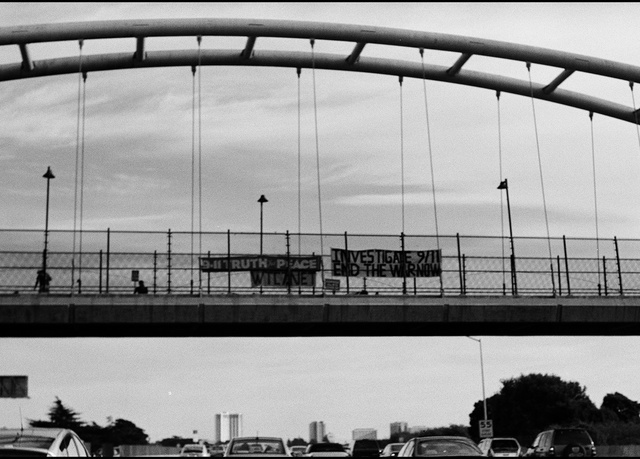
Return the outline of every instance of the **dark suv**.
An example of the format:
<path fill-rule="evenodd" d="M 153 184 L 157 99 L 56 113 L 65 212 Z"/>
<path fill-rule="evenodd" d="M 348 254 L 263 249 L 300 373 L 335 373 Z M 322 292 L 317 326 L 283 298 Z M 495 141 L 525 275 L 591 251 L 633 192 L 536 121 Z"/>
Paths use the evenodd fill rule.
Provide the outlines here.
<path fill-rule="evenodd" d="M 552 456 L 577 457 L 589 457 L 596 456 L 596 449 L 592 439 L 588 432 L 584 429 L 562 428 L 540 432 L 527 452 L 527 456 L 541 457 Z"/>
<path fill-rule="evenodd" d="M 351 457 L 379 457 L 381 452 L 379 444 L 377 440 L 367 439 L 361 439 L 352 441 L 350 447 Z"/>

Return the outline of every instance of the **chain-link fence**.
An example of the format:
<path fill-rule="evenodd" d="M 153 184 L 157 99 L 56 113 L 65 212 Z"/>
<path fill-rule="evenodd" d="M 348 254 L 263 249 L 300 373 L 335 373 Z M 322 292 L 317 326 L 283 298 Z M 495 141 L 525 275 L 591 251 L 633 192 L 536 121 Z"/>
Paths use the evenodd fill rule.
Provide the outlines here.
<path fill-rule="evenodd" d="M 104 231 L 48 231 L 48 251 L 34 249 L 43 246 L 44 232 L 32 230 L 0 230 L 3 250 L 0 254 L 0 293 L 40 293 L 41 285 L 36 285 L 37 272 L 44 270 L 51 278 L 47 291 L 62 294 L 131 294 L 141 280 L 147 285 L 150 294 L 208 295 L 213 294 L 331 294 L 525 296 L 561 296 L 636 295 L 640 293 L 640 240 L 553 238 L 520 238 L 514 239 L 480 236 L 423 236 L 403 235 L 252 233 L 222 232 L 217 233 Z"/>

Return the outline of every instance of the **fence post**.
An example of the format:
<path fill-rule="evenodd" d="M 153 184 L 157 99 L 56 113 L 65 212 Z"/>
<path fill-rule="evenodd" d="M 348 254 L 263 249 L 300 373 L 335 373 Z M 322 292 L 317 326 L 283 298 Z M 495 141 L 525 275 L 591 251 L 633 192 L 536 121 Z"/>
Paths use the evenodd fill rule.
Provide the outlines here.
<path fill-rule="evenodd" d="M 228 294 L 231 294 L 231 242 L 230 231 L 228 228 L 227 235 L 227 260 L 228 270 L 227 274 L 228 280 Z"/>
<path fill-rule="evenodd" d="M 619 249 L 617 239 L 614 235 L 614 241 L 616 256 L 618 268 L 619 288 L 621 297 L 623 294 L 623 288 L 621 270 L 620 260 L 619 253 Z"/>
<path fill-rule="evenodd" d="M 207 294 L 210 295 L 210 281 L 211 273 L 208 269 L 207 274 Z M 208 251 L 208 259 L 212 258 L 211 257 L 211 251 Z"/>
<path fill-rule="evenodd" d="M 102 294 L 102 269 L 103 253 L 102 248 L 99 252 L 99 294 Z"/>
<path fill-rule="evenodd" d="M 460 290 L 460 294 L 462 295 L 464 294 L 463 281 L 462 262 L 461 255 L 460 242 L 460 238 L 459 233 L 456 233 L 457 246 L 458 254 L 458 263 Z"/>
<path fill-rule="evenodd" d="M 557 258 L 558 276 L 559 295 L 560 296 L 562 296 L 561 274 L 560 256 L 558 254 Z"/>
<path fill-rule="evenodd" d="M 171 295 L 171 231 L 169 228 L 168 233 L 168 238 L 167 259 L 167 272 L 168 270 L 167 277 L 167 293 Z"/>
<path fill-rule="evenodd" d="M 285 275 L 285 279 L 287 280 L 287 294 L 290 295 L 291 293 L 291 289 L 292 275 L 291 271 L 290 250 L 290 239 L 289 230 L 286 230 L 286 251 L 287 263 L 287 267 Z"/>
<path fill-rule="evenodd" d="M 605 256 L 602 257 L 603 265 L 603 270 L 604 282 L 604 286 L 605 296 L 608 296 L 607 275 L 606 277 L 606 261 Z"/>
<path fill-rule="evenodd" d="M 108 228 L 107 231 L 107 244 L 106 265 L 106 292 L 108 295 L 109 291 L 109 287 L 110 281 L 109 283 L 110 269 L 110 228 Z"/>
<path fill-rule="evenodd" d="M 153 293 L 156 294 L 157 288 L 157 250 L 154 250 L 153 267 Z"/>
<path fill-rule="evenodd" d="M 571 297 L 570 279 L 568 263 L 568 258 L 566 240 L 566 238 L 563 234 L 564 260 L 565 258 L 565 273 L 567 285 L 567 295 Z"/>
<path fill-rule="evenodd" d="M 347 231 L 345 231 L 344 236 L 345 253 L 346 253 L 347 262 L 346 287 L 346 293 L 349 294 L 350 290 L 350 259 L 348 255 L 348 238 Z"/>
<path fill-rule="evenodd" d="M 405 236 L 404 232 L 401 232 L 401 261 L 403 280 L 403 287 L 402 291 L 403 295 L 407 294 L 406 276 L 405 249 Z"/>
<path fill-rule="evenodd" d="M 466 255 L 462 254 L 462 280 L 463 278 L 462 285 L 462 295 L 466 295 Z"/>

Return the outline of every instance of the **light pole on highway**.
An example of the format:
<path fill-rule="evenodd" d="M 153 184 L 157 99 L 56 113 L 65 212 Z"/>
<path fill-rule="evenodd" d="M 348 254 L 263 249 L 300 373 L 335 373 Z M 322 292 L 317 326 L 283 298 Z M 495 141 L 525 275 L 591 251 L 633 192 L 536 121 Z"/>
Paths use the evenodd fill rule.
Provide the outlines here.
<path fill-rule="evenodd" d="M 55 178 L 49 166 L 46 172 L 42 177 L 47 179 L 46 202 L 45 230 L 44 237 L 44 244 L 43 257 L 42 268 L 43 274 L 42 279 L 44 282 L 44 284 L 41 283 L 40 287 L 45 290 L 48 288 L 46 279 L 47 273 L 47 260 L 48 238 L 49 209 L 50 182 L 51 179 Z"/>
<path fill-rule="evenodd" d="M 480 351 L 480 364 L 481 368 L 482 390 L 483 396 L 484 414 L 484 418 L 485 422 L 488 419 L 486 399 L 485 392 L 485 385 L 484 376 L 483 361 L 482 344 L 481 339 L 477 339 L 469 336 L 466 337 L 468 338 L 475 341 L 479 343 Z"/>
<path fill-rule="evenodd" d="M 263 253 L 263 204 L 267 202 L 269 202 L 268 201 L 264 195 L 261 195 L 258 201 L 260 204 L 260 255 L 264 254 Z"/>
<path fill-rule="evenodd" d="M 512 290 L 512 294 L 517 296 L 518 293 L 517 288 L 516 265 L 514 244 L 513 235 L 511 213 L 510 206 L 509 193 L 508 182 L 506 178 L 499 184 L 500 185 L 496 188 L 500 190 L 504 189 L 506 191 L 508 215 L 510 235 L 511 253 L 511 270 Z"/>

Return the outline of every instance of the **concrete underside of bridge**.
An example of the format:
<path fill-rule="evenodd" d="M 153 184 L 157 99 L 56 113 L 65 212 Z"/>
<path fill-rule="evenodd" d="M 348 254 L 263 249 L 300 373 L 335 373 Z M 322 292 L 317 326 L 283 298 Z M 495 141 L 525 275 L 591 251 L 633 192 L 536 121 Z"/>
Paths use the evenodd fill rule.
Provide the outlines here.
<path fill-rule="evenodd" d="M 473 335 L 516 336 L 553 335 L 640 335 L 640 297 L 605 297 L 589 298 L 559 297 L 555 298 L 505 297 L 342 296 L 252 295 L 226 296 L 131 295 L 69 296 L 43 295 L 0 295 L 0 336 L 5 337 L 286 337 L 309 336 L 464 336 Z"/>

